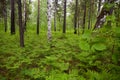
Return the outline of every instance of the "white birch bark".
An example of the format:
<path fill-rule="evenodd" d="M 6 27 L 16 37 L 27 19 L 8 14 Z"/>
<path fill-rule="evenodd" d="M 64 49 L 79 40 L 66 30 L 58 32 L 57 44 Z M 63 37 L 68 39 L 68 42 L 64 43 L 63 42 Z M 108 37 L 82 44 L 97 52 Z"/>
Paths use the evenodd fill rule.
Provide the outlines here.
<path fill-rule="evenodd" d="M 49 43 L 51 40 L 51 8 L 52 0 L 47 0 L 47 12 L 48 24 L 48 30 L 47 35 Z"/>

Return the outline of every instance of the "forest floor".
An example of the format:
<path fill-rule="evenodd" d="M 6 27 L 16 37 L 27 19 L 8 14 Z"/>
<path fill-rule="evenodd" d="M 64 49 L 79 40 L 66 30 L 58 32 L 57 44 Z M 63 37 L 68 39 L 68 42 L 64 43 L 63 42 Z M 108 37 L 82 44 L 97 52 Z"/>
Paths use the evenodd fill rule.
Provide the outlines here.
<path fill-rule="evenodd" d="M 120 78 L 120 66 L 119 61 L 115 61 L 114 56 L 111 52 L 111 48 L 108 48 L 109 45 L 107 46 L 99 43 L 99 45 L 97 44 L 93 45 L 93 43 L 97 40 L 101 38 L 102 37 L 95 39 L 96 38 L 91 38 L 89 33 L 85 34 L 85 35 L 80 37 L 80 34 L 79 36 L 69 32 L 65 34 L 63 34 L 59 32 L 53 32 L 52 37 L 52 42 L 50 43 L 47 42 L 47 33 L 45 32 L 40 32 L 40 35 L 36 35 L 33 31 L 25 32 L 25 47 L 20 49 L 19 44 L 19 34 L 11 35 L 7 33 L 1 31 L 0 34 L 0 80 L 119 80 Z"/>

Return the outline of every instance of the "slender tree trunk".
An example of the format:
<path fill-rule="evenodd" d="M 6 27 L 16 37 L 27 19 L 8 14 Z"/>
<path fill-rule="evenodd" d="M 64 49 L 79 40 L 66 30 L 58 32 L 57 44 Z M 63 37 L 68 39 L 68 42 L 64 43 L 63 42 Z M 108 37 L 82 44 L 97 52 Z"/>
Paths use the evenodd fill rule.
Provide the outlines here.
<path fill-rule="evenodd" d="M 78 36 L 80 33 L 80 29 L 79 31 L 80 27 L 80 22 L 78 17 L 78 24 L 77 22 L 78 28 Z"/>
<path fill-rule="evenodd" d="M 63 33 L 66 33 L 66 4 L 67 0 L 64 0 L 64 15 L 63 28 Z"/>
<path fill-rule="evenodd" d="M 99 0 L 98 7 L 98 14 L 99 14 L 101 10 L 101 6 L 102 0 Z"/>
<path fill-rule="evenodd" d="M 4 16 L 4 22 L 5 32 L 7 32 L 7 1 L 5 0 L 4 12 L 3 10 L 4 14 L 3 12 Z"/>
<path fill-rule="evenodd" d="M 89 11 L 88 15 L 89 19 L 88 17 L 88 29 L 92 28 L 91 27 L 91 0 L 90 0 L 89 5 L 89 9 L 88 13 Z"/>
<path fill-rule="evenodd" d="M 39 30 L 40 20 L 39 22 L 40 18 L 40 0 L 38 0 L 38 9 L 37 22 L 37 34 L 39 34 Z"/>
<path fill-rule="evenodd" d="M 56 17 L 57 5 L 57 0 L 55 0 L 54 7 L 54 31 L 56 31 Z"/>
<path fill-rule="evenodd" d="M 52 37 L 51 34 L 51 5 L 52 1 L 51 0 L 47 0 L 47 11 L 48 23 L 48 41 L 50 42 Z"/>
<path fill-rule="evenodd" d="M 15 34 L 15 1 L 13 0 L 11 0 L 11 34 Z"/>
<path fill-rule="evenodd" d="M 76 0 L 75 12 L 74 17 L 74 34 L 77 34 L 77 23 L 78 23 L 77 19 L 78 13 L 78 0 Z"/>
<path fill-rule="evenodd" d="M 26 27 L 27 17 L 27 11 L 26 10 L 27 6 L 26 3 L 27 5 L 26 0 L 22 1 L 24 2 L 24 22 L 23 26 L 25 31 L 26 31 Z"/>
<path fill-rule="evenodd" d="M 18 10 L 19 22 L 19 28 L 20 40 L 20 46 L 23 47 L 24 47 L 24 29 L 22 23 L 22 7 L 21 0 L 18 0 Z"/>
<path fill-rule="evenodd" d="M 56 33 L 56 13 L 54 13 L 54 30 Z"/>
<path fill-rule="evenodd" d="M 84 10 L 83 23 L 83 34 L 84 32 L 86 21 L 86 0 L 84 0 Z"/>

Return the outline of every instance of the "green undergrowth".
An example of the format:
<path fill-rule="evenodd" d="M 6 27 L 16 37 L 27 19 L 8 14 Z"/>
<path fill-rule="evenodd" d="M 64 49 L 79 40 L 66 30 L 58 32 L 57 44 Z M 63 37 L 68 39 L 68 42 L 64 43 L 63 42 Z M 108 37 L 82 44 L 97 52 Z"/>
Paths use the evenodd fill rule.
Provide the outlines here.
<path fill-rule="evenodd" d="M 19 34 L 17 33 L 14 35 L 10 35 L 7 31 L 7 33 L 1 31 L 0 34 L 0 80 L 119 80 L 120 78 L 120 32 L 119 28 L 114 28 L 114 29 L 107 31 L 107 29 L 100 29 L 102 30 L 91 32 L 93 31 L 86 30 L 84 34 L 76 35 L 70 32 L 67 32 L 67 34 L 63 34 L 59 32 L 53 32 L 52 35 L 52 40 L 49 44 L 47 40 L 46 32 L 40 32 L 40 35 L 37 35 L 33 32 L 29 30 L 29 31 L 25 32 L 25 47 L 20 49 L 19 44 Z"/>

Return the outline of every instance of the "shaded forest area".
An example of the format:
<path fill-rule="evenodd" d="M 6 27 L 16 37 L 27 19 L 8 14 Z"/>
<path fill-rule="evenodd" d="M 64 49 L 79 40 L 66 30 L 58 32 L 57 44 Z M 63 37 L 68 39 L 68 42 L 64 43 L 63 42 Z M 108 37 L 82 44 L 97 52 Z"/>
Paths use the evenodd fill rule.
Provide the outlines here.
<path fill-rule="evenodd" d="M 0 80 L 119 80 L 120 78 L 120 0 L 0 0 Z"/>

